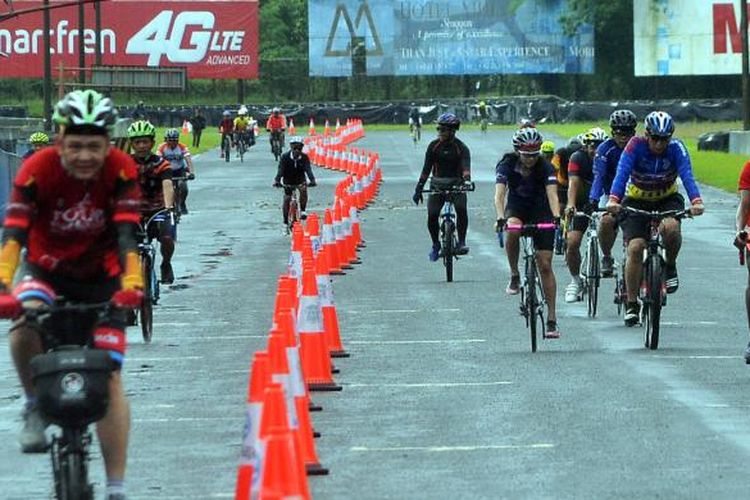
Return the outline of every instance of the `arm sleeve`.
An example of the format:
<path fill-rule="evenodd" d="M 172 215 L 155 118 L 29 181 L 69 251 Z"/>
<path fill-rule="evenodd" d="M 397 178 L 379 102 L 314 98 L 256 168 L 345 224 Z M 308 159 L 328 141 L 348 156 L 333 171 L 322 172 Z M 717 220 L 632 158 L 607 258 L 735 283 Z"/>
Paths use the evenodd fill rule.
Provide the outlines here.
<path fill-rule="evenodd" d="M 426 182 L 429 177 L 432 164 L 432 144 L 427 149 L 423 166 L 418 182 L 422 184 L 426 183 Z"/>
<path fill-rule="evenodd" d="M 508 185 L 508 167 L 506 162 L 501 161 L 496 164 L 495 171 L 496 176 L 495 180 L 496 184 L 501 184 Z"/>
<path fill-rule="evenodd" d="M 618 163 L 616 174 L 610 191 L 610 198 L 618 202 L 622 200 L 626 186 L 631 174 L 635 160 L 635 149 L 633 139 L 631 139 L 622 154 Z"/>
<path fill-rule="evenodd" d="M 690 202 L 693 203 L 697 201 L 701 201 L 701 197 L 699 189 L 693 175 L 692 167 L 689 155 L 684 145 L 681 141 L 676 141 L 677 161 L 677 170 L 680 177 L 687 192 Z"/>
<path fill-rule="evenodd" d="M 305 155 L 303 158 L 304 164 L 304 169 L 306 173 L 308 178 L 311 182 L 315 182 L 315 178 L 312 170 L 311 165 L 309 158 Z"/>
<path fill-rule="evenodd" d="M 589 200 L 598 200 L 602 195 L 604 190 L 603 186 L 605 174 L 607 170 L 607 157 L 597 151 L 593 164 L 593 174 L 594 176 L 589 195 Z"/>
<path fill-rule="evenodd" d="M 462 151 L 461 162 L 462 170 L 461 174 L 464 179 L 470 180 L 471 176 L 471 157 L 469 148 L 462 144 Z"/>
<path fill-rule="evenodd" d="M 558 185 L 557 178 L 554 168 L 550 162 L 544 161 L 544 169 L 546 181 L 545 180 L 545 185 Z"/>

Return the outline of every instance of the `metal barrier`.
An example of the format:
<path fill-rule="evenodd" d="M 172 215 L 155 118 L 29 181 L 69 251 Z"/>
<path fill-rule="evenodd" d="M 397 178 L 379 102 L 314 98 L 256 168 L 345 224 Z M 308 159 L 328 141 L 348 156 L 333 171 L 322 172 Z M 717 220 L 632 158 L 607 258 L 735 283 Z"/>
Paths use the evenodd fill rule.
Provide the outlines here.
<path fill-rule="evenodd" d="M 10 194 L 14 178 L 22 162 L 22 158 L 18 155 L 0 149 L 0 220 L 4 219 L 6 205 L 9 199 Z"/>

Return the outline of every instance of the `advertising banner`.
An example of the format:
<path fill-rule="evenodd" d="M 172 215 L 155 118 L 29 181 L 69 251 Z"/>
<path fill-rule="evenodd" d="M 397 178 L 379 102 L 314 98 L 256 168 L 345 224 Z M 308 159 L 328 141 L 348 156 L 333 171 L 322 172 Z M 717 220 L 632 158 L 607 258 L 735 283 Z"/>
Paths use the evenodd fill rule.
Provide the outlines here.
<path fill-rule="evenodd" d="M 152 1 L 110 0 L 101 3 L 102 23 L 101 40 L 102 64 L 107 65 L 146 66 L 152 67 L 181 66 L 186 67 L 188 76 L 194 78 L 258 78 L 258 0 L 204 1 Z M 22 15 L 0 22 L 0 77 L 43 77 L 43 48 L 42 11 Z M 65 67 L 78 67 L 78 6 L 72 6 L 51 10 L 50 48 L 54 73 L 61 61 Z M 93 65 L 95 54 L 94 9 L 92 4 L 87 4 L 83 36 L 87 66 Z M 15 0 L 12 7 L 17 11 L 38 6 L 42 3 Z"/>
<path fill-rule="evenodd" d="M 594 35 L 591 25 L 585 25 L 573 36 L 565 36 L 558 20 L 566 8 L 566 0 L 309 0 L 309 76 L 339 77 L 352 75 L 352 48 L 364 43 L 367 75 L 435 75 L 551 73 L 592 73 L 594 69 Z"/>
<path fill-rule="evenodd" d="M 634 62 L 635 76 L 696 75 L 741 74 L 740 0 L 634 0 Z"/>

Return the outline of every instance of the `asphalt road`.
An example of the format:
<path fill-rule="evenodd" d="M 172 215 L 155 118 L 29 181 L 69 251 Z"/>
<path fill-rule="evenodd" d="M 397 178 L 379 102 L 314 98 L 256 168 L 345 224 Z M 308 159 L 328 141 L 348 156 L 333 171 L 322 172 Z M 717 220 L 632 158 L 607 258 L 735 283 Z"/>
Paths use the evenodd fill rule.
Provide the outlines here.
<path fill-rule="evenodd" d="M 684 223 L 684 245 L 679 261 L 681 286 L 664 311 L 660 349 L 644 350 L 641 329 L 624 328 L 611 301 L 612 281 L 603 283 L 599 318 L 587 319 L 584 304 L 562 304 L 562 290 L 570 278 L 556 257 L 561 340 L 542 341 L 538 353 L 530 353 L 528 334 L 517 310 L 517 298 L 503 294 L 510 273 L 493 231 L 494 163 L 509 144 L 510 132 L 460 133 L 471 149 L 477 190 L 470 196 L 470 254 L 457 263 L 455 283 L 445 283 L 442 265 L 427 261 L 426 210 L 409 201 L 421 165 L 426 140 L 416 149 L 404 133 L 371 133 L 358 144 L 381 153 L 385 181 L 378 201 L 363 213 L 364 263 L 334 283 L 343 341 L 352 357 L 336 361 L 343 392 L 313 395 L 324 411 L 313 414 L 318 454 L 330 476 L 309 478 L 314 497 L 336 499 L 433 498 L 745 498 L 750 445 L 750 394 L 742 389 L 750 371 L 739 356 L 748 339 L 742 298 L 746 276 L 730 246 L 736 197 L 705 188 L 707 215 Z M 215 151 L 197 160 L 198 178 L 191 186 L 190 214 L 183 218 L 175 261 L 176 280 L 157 309 L 154 342 L 144 346 L 135 327 L 131 332 L 124 379 L 133 408 L 128 480 L 129 498 L 200 499 L 233 497 L 250 358 L 254 351 L 264 348 L 278 275 L 285 270 L 290 242 L 280 233 L 279 192 L 269 188 L 276 169 L 264 139 L 244 164 L 219 162 Z M 21 394 L 5 342 L 0 345 L 0 499 L 46 499 L 52 487 L 47 456 L 20 455 L 17 446 Z M 316 170 L 320 186 L 311 190 L 310 211 L 328 206 L 338 174 Z M 101 485 L 103 478 L 100 455 L 96 452 L 91 476 Z"/>

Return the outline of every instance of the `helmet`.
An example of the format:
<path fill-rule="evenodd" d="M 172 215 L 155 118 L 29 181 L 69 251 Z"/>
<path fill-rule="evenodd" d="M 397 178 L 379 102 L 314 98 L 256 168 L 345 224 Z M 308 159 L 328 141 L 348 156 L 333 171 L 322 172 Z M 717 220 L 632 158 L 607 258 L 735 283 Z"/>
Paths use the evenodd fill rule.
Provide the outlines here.
<path fill-rule="evenodd" d="M 513 134 L 512 141 L 514 149 L 518 152 L 528 154 L 537 154 L 540 152 L 543 140 L 542 136 L 536 128 L 524 127 L 519 129 Z"/>
<path fill-rule="evenodd" d="M 481 107 L 487 106 L 486 105 L 485 101 L 480 101 L 478 105 Z"/>
<path fill-rule="evenodd" d="M 179 140 L 179 137 L 180 133 L 178 129 L 172 128 L 173 129 L 168 129 L 165 133 L 165 140 Z"/>
<path fill-rule="evenodd" d="M 592 144 L 597 145 L 607 140 L 608 137 L 605 131 L 599 127 L 594 127 L 585 133 L 583 139 L 583 144 L 590 145 Z"/>
<path fill-rule="evenodd" d="M 627 109 L 620 109 L 615 111 L 610 115 L 609 122 L 611 129 L 635 129 L 637 125 L 637 119 L 635 114 L 631 111 Z"/>
<path fill-rule="evenodd" d="M 661 111 L 655 111 L 648 114 L 644 120 L 646 131 L 649 135 L 666 137 L 673 134 L 675 127 L 672 117 L 668 113 Z"/>
<path fill-rule="evenodd" d="M 295 144 L 305 144 L 300 136 L 293 136 L 289 138 L 289 143 L 290 145 Z"/>
<path fill-rule="evenodd" d="M 47 134 L 43 132 L 35 132 L 29 137 L 28 142 L 32 144 L 41 144 L 45 145 L 49 143 L 49 138 Z"/>
<path fill-rule="evenodd" d="M 460 126 L 460 120 L 455 114 L 449 113 L 443 113 L 438 117 L 437 124 L 440 126 L 444 126 L 450 128 L 454 130 L 459 130 Z"/>
<path fill-rule="evenodd" d="M 89 126 L 106 130 L 116 123 L 118 114 L 111 99 L 103 96 L 94 90 L 76 90 L 65 95 L 55 106 L 53 117 L 54 122 L 65 127 L 82 126 Z"/>
<path fill-rule="evenodd" d="M 282 110 L 278 107 L 274 107 L 272 110 L 272 112 L 276 114 L 276 113 L 280 113 L 281 111 Z"/>
<path fill-rule="evenodd" d="M 519 128 L 535 128 L 536 126 L 535 122 L 532 120 L 527 118 L 523 118 L 520 122 Z"/>
<path fill-rule="evenodd" d="M 578 135 L 571 137 L 568 142 L 567 147 L 571 154 L 576 151 L 582 147 L 583 143 L 582 134 L 578 134 Z"/>
<path fill-rule="evenodd" d="M 140 137 L 149 137 L 153 139 L 155 137 L 156 133 L 155 127 L 148 121 L 144 120 L 140 120 L 132 123 L 128 128 L 127 133 L 129 139 Z"/>
<path fill-rule="evenodd" d="M 555 147 L 555 146 L 554 142 L 547 140 L 542 142 L 541 147 L 541 152 L 544 153 L 554 153 Z"/>
<path fill-rule="evenodd" d="M 240 116 L 248 114 L 248 110 L 245 106 L 241 106 L 238 111 L 238 115 L 240 115 Z"/>
<path fill-rule="evenodd" d="M 222 114 L 222 116 L 226 117 L 230 117 L 231 116 L 231 112 L 228 110 L 224 110 Z"/>

